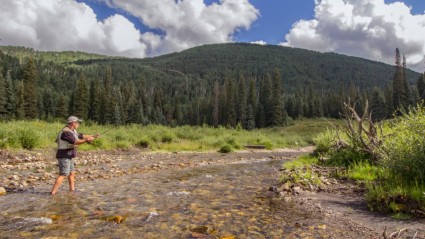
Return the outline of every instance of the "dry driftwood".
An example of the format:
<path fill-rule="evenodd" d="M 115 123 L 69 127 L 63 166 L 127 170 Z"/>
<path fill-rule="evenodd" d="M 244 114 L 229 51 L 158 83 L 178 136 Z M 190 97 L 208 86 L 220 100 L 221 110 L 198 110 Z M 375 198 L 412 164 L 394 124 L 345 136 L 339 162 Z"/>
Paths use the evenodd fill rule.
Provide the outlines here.
<path fill-rule="evenodd" d="M 377 162 L 380 158 L 384 157 L 384 153 L 381 148 L 382 143 L 384 138 L 383 131 L 381 126 L 377 127 L 372 120 L 372 115 L 368 111 L 368 101 L 365 102 L 364 110 L 362 116 L 359 116 L 355 109 L 355 104 L 352 105 L 348 99 L 348 103 L 344 103 L 344 112 L 342 115 L 346 123 L 346 133 L 350 140 L 354 145 L 350 145 L 341 138 L 337 129 L 337 135 L 338 139 L 337 147 L 356 147 L 360 150 L 369 153 L 373 162 Z"/>

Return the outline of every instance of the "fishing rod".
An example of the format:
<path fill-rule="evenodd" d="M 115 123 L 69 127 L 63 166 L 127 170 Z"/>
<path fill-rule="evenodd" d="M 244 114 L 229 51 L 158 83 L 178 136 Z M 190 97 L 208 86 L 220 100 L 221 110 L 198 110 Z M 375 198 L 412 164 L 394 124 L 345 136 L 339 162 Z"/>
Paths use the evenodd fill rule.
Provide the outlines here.
<path fill-rule="evenodd" d="M 97 135 L 102 135 L 115 128 L 113 127 L 110 128 L 104 131 Z"/>

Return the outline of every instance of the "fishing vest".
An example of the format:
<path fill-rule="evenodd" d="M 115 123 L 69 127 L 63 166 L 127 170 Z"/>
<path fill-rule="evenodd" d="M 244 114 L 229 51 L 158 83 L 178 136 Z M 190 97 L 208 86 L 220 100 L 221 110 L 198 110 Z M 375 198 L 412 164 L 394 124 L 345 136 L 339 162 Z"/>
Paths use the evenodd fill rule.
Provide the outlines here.
<path fill-rule="evenodd" d="M 61 139 L 61 137 L 62 133 L 67 132 L 72 132 L 72 133 L 77 141 L 79 137 L 78 137 L 79 135 L 75 129 L 73 130 L 66 126 L 60 131 L 56 139 L 56 143 L 58 144 L 58 149 L 70 149 L 75 148 L 78 146 L 70 143 L 66 141 Z"/>

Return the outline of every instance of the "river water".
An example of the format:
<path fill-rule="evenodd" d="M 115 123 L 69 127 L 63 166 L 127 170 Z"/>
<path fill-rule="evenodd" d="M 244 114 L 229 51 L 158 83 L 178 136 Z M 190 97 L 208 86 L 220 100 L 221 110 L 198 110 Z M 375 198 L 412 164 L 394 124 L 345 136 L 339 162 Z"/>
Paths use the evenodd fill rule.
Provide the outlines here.
<path fill-rule="evenodd" d="M 309 213 L 293 201 L 286 202 L 267 190 L 270 186 L 276 183 L 277 177 L 276 169 L 280 168 L 286 159 L 265 157 L 234 161 L 230 164 L 204 165 L 199 167 L 153 171 L 132 174 L 110 179 L 101 179 L 76 182 L 77 191 L 73 193 L 66 192 L 68 187 L 65 183 L 57 195 L 52 196 L 48 195 L 51 185 L 38 186 L 33 189 L 0 197 L 0 238 L 212 238 L 344 238 L 345 232 L 333 229 L 323 221 L 323 216 Z M 131 164 L 138 164 L 137 160 L 125 162 L 127 168 Z"/>

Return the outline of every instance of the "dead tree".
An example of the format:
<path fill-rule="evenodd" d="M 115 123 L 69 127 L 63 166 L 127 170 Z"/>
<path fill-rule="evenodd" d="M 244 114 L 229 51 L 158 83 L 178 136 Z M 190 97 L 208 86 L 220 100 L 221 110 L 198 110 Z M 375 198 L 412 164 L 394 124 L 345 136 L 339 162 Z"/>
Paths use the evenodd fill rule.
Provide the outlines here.
<path fill-rule="evenodd" d="M 385 156 L 385 154 L 381 147 L 383 142 L 384 135 L 381 126 L 378 127 L 373 123 L 371 115 L 368 111 L 368 101 L 365 102 L 363 114 L 359 116 L 355 109 L 355 104 L 351 104 L 349 98 L 348 103 L 344 103 L 344 110 L 343 114 L 341 114 L 346 123 L 346 133 L 352 145 L 351 145 L 340 138 L 338 131 L 337 136 L 339 139 L 339 143 L 341 147 L 353 147 L 353 148 L 367 153 L 371 156 L 370 159 L 372 163 L 377 163 L 377 161 Z"/>

